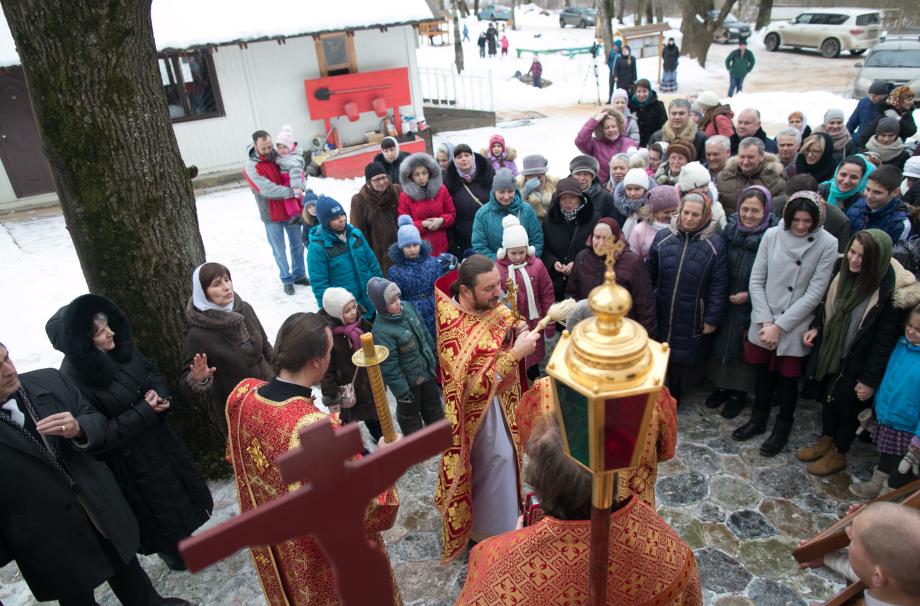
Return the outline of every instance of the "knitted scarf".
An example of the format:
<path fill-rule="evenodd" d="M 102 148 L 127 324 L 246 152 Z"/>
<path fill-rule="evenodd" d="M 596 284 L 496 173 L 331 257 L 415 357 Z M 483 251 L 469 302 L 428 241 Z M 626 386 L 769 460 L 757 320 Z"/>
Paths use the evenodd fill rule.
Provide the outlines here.
<path fill-rule="evenodd" d="M 527 319 L 532 320 L 537 319 L 541 316 L 537 307 L 530 277 L 526 270 L 527 264 L 527 260 L 526 262 L 516 265 L 511 263 L 508 267 L 509 271 L 509 277 L 514 284 L 518 285 L 515 272 L 520 271 L 526 294 L 528 307 L 527 312 Z"/>
<path fill-rule="evenodd" d="M 581 204 L 576 208 L 570 211 L 565 210 L 560 205 L 559 209 L 565 220 L 565 221 L 570 223 L 575 221 L 578 214 L 585 206 L 587 202 L 584 200 L 582 200 Z"/>
<path fill-rule="evenodd" d="M 891 144 L 880 144 L 874 134 L 866 144 L 866 150 L 876 153 L 883 162 L 889 162 L 902 154 L 905 148 L 905 144 L 897 137 Z"/>
<path fill-rule="evenodd" d="M 864 173 L 863 176 L 857 185 L 851 190 L 844 192 L 839 189 L 836 182 L 836 178 L 841 166 L 836 167 L 833 178 L 825 182 L 829 185 L 828 196 L 826 202 L 829 204 L 840 208 L 839 201 L 850 197 L 864 190 L 869 176 L 876 168 L 874 164 L 868 161 L 860 153 L 859 157 L 863 160 Z"/>
<path fill-rule="evenodd" d="M 873 271 L 875 279 L 868 293 L 856 291 L 855 283 L 859 276 L 850 272 L 846 259 L 842 259 L 842 265 L 838 273 L 836 295 L 830 317 L 826 318 L 820 347 L 818 354 L 818 364 L 815 378 L 819 380 L 837 374 L 841 369 L 851 312 L 870 296 L 880 285 L 890 265 L 893 245 L 890 237 L 884 231 L 877 229 L 865 230 L 875 242 L 880 252 L 878 265 L 873 268 L 863 267 L 861 271 Z M 847 247 L 848 251 L 855 237 L 855 233 Z"/>
<path fill-rule="evenodd" d="M 824 125 L 820 125 L 814 129 L 814 133 L 825 133 L 832 137 L 834 152 L 843 153 L 846 147 L 851 142 L 852 138 L 847 128 L 842 128 L 835 134 L 828 132 L 824 127 Z"/>
<path fill-rule="evenodd" d="M 352 324 L 344 324 L 337 326 L 332 329 L 332 333 L 335 335 L 342 334 L 346 335 L 350 340 L 354 349 L 356 350 L 362 347 L 360 340 L 360 336 L 364 331 L 361 330 L 360 326 L 362 318 L 361 318 L 360 314 Z"/>

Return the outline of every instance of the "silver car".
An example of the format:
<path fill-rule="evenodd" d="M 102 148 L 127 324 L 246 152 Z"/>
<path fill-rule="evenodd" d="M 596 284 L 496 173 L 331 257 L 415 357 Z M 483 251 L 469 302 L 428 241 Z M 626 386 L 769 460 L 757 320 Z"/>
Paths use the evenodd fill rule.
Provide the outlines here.
<path fill-rule="evenodd" d="M 878 42 L 881 30 L 881 13 L 874 9 L 847 8 L 821 9 L 806 9 L 791 21 L 771 23 L 765 30 L 763 41 L 768 51 L 777 51 L 781 46 L 797 48 L 817 48 L 823 56 L 829 58 L 837 57 L 841 51 L 848 51 L 854 55 L 858 55 L 871 48 Z"/>
<path fill-rule="evenodd" d="M 911 36 L 889 37 L 874 47 L 869 53 L 864 61 L 854 64 L 859 70 L 854 84 L 853 97 L 858 98 L 865 96 L 873 80 L 881 80 L 889 82 L 896 86 L 907 85 L 916 95 L 915 106 L 920 106 L 920 36 L 915 34 Z"/>

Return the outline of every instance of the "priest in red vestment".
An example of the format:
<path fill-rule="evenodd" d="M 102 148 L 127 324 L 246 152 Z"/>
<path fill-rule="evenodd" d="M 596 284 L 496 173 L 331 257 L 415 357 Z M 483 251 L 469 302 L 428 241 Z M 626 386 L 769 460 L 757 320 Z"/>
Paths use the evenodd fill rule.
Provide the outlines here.
<path fill-rule="evenodd" d="M 501 304 L 501 283 L 499 270 L 493 261 L 482 255 L 473 255 L 464 261 L 456 272 L 451 272 L 438 281 L 435 292 L 438 355 L 445 401 L 445 416 L 451 424 L 452 444 L 442 455 L 434 503 L 442 515 L 442 559 L 448 560 L 460 554 L 470 538 L 476 541 L 514 529 L 520 512 L 520 480 L 521 450 L 515 414 L 521 393 L 518 362 L 534 351 L 539 333 L 527 332 L 526 322 L 515 323 L 512 312 Z"/>
<path fill-rule="evenodd" d="M 329 364 L 333 340 L 328 323 L 316 314 L 297 313 L 288 318 L 279 331 L 276 341 L 273 364 L 278 377 L 269 382 L 257 379 L 244 379 L 229 396 L 226 408 L 226 418 L 229 430 L 228 457 L 234 468 L 241 511 L 245 512 L 299 487 L 299 483 L 287 485 L 282 482 L 276 460 L 278 456 L 300 445 L 299 430 L 312 423 L 327 422 L 340 427 L 339 417 L 321 412 L 314 404 L 311 386 L 320 382 Z M 319 545 L 309 536 L 300 536 L 277 545 L 253 548 L 250 552 L 269 606 L 333 606 L 339 604 L 333 571 Z M 366 536 L 386 555 L 386 549 L 380 532 L 392 527 L 399 507 L 395 486 L 369 503 L 365 520 Z M 389 596 L 381 596 L 379 603 L 387 606 L 402 604 L 391 570 L 393 593 Z"/>
<path fill-rule="evenodd" d="M 546 416 L 538 421 L 528 445 L 529 459 L 527 481 L 535 490 L 547 516 L 534 525 L 488 539 L 475 546 L 470 554 L 467 581 L 457 601 L 458 606 L 492 606 L 502 604 L 525 604 L 529 606 L 581 606 L 588 603 L 592 480 L 591 474 L 566 456 L 554 417 Z M 631 494 L 615 504 L 610 520 L 607 603 L 619 606 L 647 605 L 702 606 L 700 582 L 694 556 L 690 548 L 644 500 Z"/>

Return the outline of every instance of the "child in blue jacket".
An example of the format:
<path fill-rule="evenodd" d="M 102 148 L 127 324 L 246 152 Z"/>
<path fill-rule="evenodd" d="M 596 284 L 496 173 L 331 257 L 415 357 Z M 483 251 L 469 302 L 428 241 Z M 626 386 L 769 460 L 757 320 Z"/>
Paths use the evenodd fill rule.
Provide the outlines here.
<path fill-rule="evenodd" d="M 908 316 L 904 336 L 900 338 L 891 354 L 882 383 L 875 395 L 875 407 L 876 423 L 872 430 L 872 436 L 880 454 L 878 464 L 868 482 L 855 482 L 849 487 L 852 493 L 863 498 L 874 498 L 887 489 L 899 488 L 916 479 L 920 455 L 920 314 L 920 305 L 916 305 Z"/>
<path fill-rule="evenodd" d="M 433 338 L 435 334 L 434 294 L 435 282 L 442 274 L 442 264 L 438 257 L 430 257 L 430 244 L 421 238 L 420 233 L 409 215 L 399 215 L 398 222 L 397 242 L 391 245 L 388 253 L 393 265 L 389 268 L 387 278 L 400 288 L 402 301 L 411 303 L 415 307 Z"/>

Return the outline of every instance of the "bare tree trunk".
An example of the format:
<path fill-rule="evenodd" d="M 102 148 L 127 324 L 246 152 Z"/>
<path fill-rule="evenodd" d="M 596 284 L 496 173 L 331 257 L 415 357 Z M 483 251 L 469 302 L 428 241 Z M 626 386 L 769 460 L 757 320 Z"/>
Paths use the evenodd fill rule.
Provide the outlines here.
<path fill-rule="evenodd" d="M 611 23 L 612 11 L 612 0 L 596 0 L 596 10 L 599 32 L 603 45 L 603 49 L 604 55 L 602 59 L 606 63 L 609 54 L 613 47 Z"/>
<path fill-rule="evenodd" d="M 460 16 L 464 18 L 469 16 L 470 12 L 465 0 L 453 0 L 455 8 L 455 10 L 459 10 Z"/>
<path fill-rule="evenodd" d="M 458 6 L 458 0 L 452 0 L 452 8 L 453 30 L 455 58 L 455 64 L 458 74 L 462 73 L 464 66 L 464 58 L 462 44 L 462 40 L 460 31 L 457 4 Z"/>
<path fill-rule="evenodd" d="M 645 4 L 647 0 L 637 0 L 635 17 L 634 21 L 634 25 L 638 26 L 642 24 L 642 17 L 644 13 Z"/>
<path fill-rule="evenodd" d="M 664 11 L 663 0 L 655 0 L 654 3 L 655 15 L 655 19 L 657 23 L 662 23 L 664 20 Z"/>
<path fill-rule="evenodd" d="M 624 17 L 626 0 L 620 0 L 619 9 L 618 7 L 616 18 L 617 18 L 618 24 L 622 24 Z"/>
<path fill-rule="evenodd" d="M 511 15 L 510 22 L 512 30 L 517 30 L 515 11 L 517 3 L 517 0 L 511 0 Z"/>
<path fill-rule="evenodd" d="M 682 20 L 681 31 L 683 40 L 681 46 L 681 52 L 692 58 L 696 58 L 701 67 L 705 67 L 706 56 L 711 45 L 714 31 L 719 28 L 737 0 L 726 0 L 716 20 L 712 21 L 708 19 L 707 7 L 711 0 L 684 0 L 682 4 Z"/>
<path fill-rule="evenodd" d="M 755 26 L 755 30 L 758 31 L 769 25 L 773 6 L 773 0 L 760 0 Z"/>
<path fill-rule="evenodd" d="M 181 352 L 187 328 L 184 317 L 185 304 L 191 294 L 190 278 L 195 267 L 205 260 L 192 187 L 173 132 L 158 67 L 151 22 L 151 0 L 110 0 L 104 3 L 61 0 L 21 0 L 3 3 L 3 10 L 17 46 L 29 87 L 30 97 L 67 226 L 90 291 L 111 298 L 128 314 L 140 349 L 157 363 L 169 380 L 175 402 L 170 417 L 207 475 L 226 474 L 229 469 L 224 461 L 225 437 L 213 420 L 209 403 L 183 401 L 177 388 L 182 364 Z M 130 142 L 131 154 L 115 142 Z"/>
<path fill-rule="evenodd" d="M 474 12 L 473 14 L 478 17 L 479 13 L 479 0 L 474 0 Z"/>
<path fill-rule="evenodd" d="M 645 8 L 646 20 L 646 24 L 652 24 L 654 19 L 654 15 L 653 10 L 654 0 L 646 0 Z"/>

